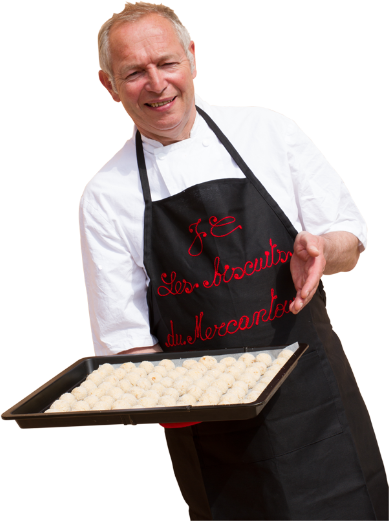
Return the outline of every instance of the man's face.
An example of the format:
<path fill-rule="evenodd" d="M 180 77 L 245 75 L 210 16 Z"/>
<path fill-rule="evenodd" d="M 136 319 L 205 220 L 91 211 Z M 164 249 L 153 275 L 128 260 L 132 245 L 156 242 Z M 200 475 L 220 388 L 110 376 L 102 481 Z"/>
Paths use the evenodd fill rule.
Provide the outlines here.
<path fill-rule="evenodd" d="M 110 92 L 115 101 L 120 101 L 142 134 L 166 144 L 188 137 L 195 118 L 194 93 L 193 80 L 197 71 L 191 72 L 189 61 L 170 21 L 158 15 L 151 14 L 134 23 L 124 23 L 112 28 L 110 35 L 111 62 L 117 90 L 117 94 L 112 91 L 104 73 L 100 70 L 100 79 Z M 194 45 L 191 41 L 190 51 L 194 54 Z M 165 103 L 159 107 L 154 105 L 159 103 Z"/>

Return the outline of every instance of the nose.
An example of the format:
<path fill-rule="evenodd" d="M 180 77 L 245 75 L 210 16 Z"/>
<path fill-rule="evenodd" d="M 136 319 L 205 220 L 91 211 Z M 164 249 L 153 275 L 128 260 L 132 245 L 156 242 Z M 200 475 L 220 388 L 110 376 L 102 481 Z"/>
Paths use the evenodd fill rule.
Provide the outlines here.
<path fill-rule="evenodd" d="M 148 81 L 146 86 L 146 90 L 157 93 L 161 93 L 166 88 L 167 84 L 162 71 L 158 67 L 154 67 L 148 71 Z"/>

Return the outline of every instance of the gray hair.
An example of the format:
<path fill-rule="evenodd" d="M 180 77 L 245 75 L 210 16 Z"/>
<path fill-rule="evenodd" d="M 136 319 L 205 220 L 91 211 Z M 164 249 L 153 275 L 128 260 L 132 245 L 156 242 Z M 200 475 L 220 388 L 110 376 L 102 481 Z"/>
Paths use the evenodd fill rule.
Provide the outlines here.
<path fill-rule="evenodd" d="M 122 12 L 113 14 L 113 16 L 102 25 L 98 35 L 98 43 L 100 68 L 107 74 L 112 85 L 114 91 L 117 92 L 111 64 L 111 58 L 109 42 L 109 37 L 110 31 L 114 25 L 129 22 L 134 22 L 145 16 L 152 14 L 157 14 L 169 20 L 172 24 L 176 32 L 178 38 L 190 63 L 192 73 L 194 69 L 194 59 L 193 55 L 189 50 L 189 46 L 191 39 L 189 33 L 172 9 L 161 4 L 160 5 L 143 2 L 137 2 L 134 4 L 127 2 Z"/>

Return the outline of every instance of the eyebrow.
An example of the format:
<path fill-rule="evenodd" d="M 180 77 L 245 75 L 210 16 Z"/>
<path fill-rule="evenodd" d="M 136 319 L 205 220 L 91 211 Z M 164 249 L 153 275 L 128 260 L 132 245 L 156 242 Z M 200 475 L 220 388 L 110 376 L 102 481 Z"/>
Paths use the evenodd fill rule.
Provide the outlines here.
<path fill-rule="evenodd" d="M 136 64 L 129 64 L 118 70 L 119 71 L 119 75 L 124 75 L 131 70 L 140 69 L 142 69 L 142 65 Z M 173 59 L 175 55 L 173 54 L 168 54 L 164 55 L 159 58 L 159 62 L 160 62 Z"/>

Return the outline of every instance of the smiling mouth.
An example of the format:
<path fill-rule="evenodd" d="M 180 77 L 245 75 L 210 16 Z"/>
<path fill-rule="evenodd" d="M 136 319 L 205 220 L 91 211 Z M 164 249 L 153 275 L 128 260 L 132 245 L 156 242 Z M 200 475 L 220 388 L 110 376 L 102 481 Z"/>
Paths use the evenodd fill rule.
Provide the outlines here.
<path fill-rule="evenodd" d="M 175 100 L 177 96 L 174 97 L 166 101 L 158 103 L 146 103 L 146 105 L 154 108 L 162 106 L 167 104 L 170 103 Z"/>

